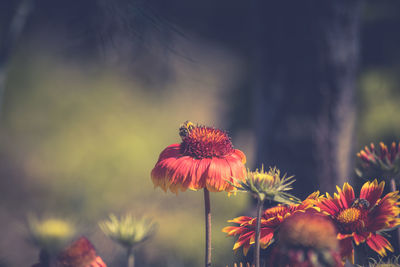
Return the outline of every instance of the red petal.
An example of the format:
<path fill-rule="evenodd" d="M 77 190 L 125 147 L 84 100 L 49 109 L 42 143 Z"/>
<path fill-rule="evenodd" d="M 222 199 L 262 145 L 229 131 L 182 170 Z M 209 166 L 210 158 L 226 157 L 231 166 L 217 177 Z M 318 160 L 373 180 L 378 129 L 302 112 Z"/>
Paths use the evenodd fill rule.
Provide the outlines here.
<path fill-rule="evenodd" d="M 208 178 L 208 169 L 211 162 L 211 159 L 207 158 L 203 158 L 205 159 L 198 160 L 197 165 L 198 163 L 197 171 L 196 169 L 196 174 L 190 186 L 190 188 L 195 190 L 205 188 L 206 186 L 206 181 Z"/>
<path fill-rule="evenodd" d="M 360 193 L 360 198 L 365 199 L 370 203 L 370 207 L 373 207 L 381 196 L 383 192 L 384 188 L 385 182 L 383 181 L 378 185 L 376 178 L 373 182 L 366 182 L 363 186 Z"/>
<path fill-rule="evenodd" d="M 225 188 L 230 185 L 225 181 L 225 179 L 229 179 L 231 175 L 230 167 L 226 160 L 224 159 L 216 158 L 212 158 L 208 170 L 208 175 L 206 183 L 207 184 L 207 188 L 211 191 L 220 191 L 225 190 Z"/>
<path fill-rule="evenodd" d="M 170 145 L 161 152 L 159 157 L 158 162 L 167 158 L 174 157 L 176 158 L 180 156 L 181 155 L 180 150 L 180 144 L 174 144 Z"/>
<path fill-rule="evenodd" d="M 166 191 L 169 184 L 169 181 L 171 177 L 169 173 L 170 171 L 171 165 L 174 165 L 177 158 L 172 157 L 170 158 L 166 158 L 158 162 L 151 172 L 151 176 L 155 187 L 159 186 L 165 191 Z"/>
<path fill-rule="evenodd" d="M 238 217 L 228 221 L 229 222 L 237 223 L 238 224 L 243 225 L 241 224 L 246 223 L 252 220 L 253 220 L 253 218 L 248 216 L 241 216 L 239 217 Z"/>
<path fill-rule="evenodd" d="M 354 200 L 355 197 L 353 188 L 347 183 L 346 182 L 343 186 L 343 192 L 338 186 L 337 188 L 338 194 L 339 192 L 340 199 L 339 199 L 342 206 L 342 208 L 349 208 Z"/>
<path fill-rule="evenodd" d="M 326 212 L 331 215 L 335 215 L 340 210 L 338 206 L 339 205 L 336 205 L 332 198 L 331 199 L 329 195 L 328 194 L 328 198 L 321 200 L 322 201 L 318 204 L 317 204 L 320 209 L 321 207 L 321 210 Z"/>
<path fill-rule="evenodd" d="M 368 246 L 379 254 L 379 255 L 383 257 L 387 254 L 385 249 L 390 250 L 388 251 L 394 252 L 392 245 L 391 245 L 387 239 L 380 235 L 376 234 L 372 234 L 370 238 L 367 241 Z"/>
<path fill-rule="evenodd" d="M 188 176 L 188 174 L 191 168 L 191 164 L 193 161 L 192 157 L 187 156 L 183 156 L 174 161 L 168 166 L 168 170 L 167 175 L 169 178 L 167 185 L 171 191 L 172 192 L 177 193 L 177 191 L 185 182 L 185 180 Z"/>
<path fill-rule="evenodd" d="M 353 236 L 354 242 L 355 240 L 356 245 L 360 245 L 358 244 L 365 242 L 365 237 L 363 235 L 359 235 L 356 233 L 354 233 Z"/>
<path fill-rule="evenodd" d="M 341 257 L 345 259 L 349 259 L 352 264 L 354 262 L 353 255 L 353 248 L 351 240 L 351 238 L 347 238 L 339 241 L 340 251 Z"/>
<path fill-rule="evenodd" d="M 274 235 L 274 230 L 276 229 L 266 228 L 261 228 L 260 235 L 260 243 L 264 249 L 269 245 Z"/>
<path fill-rule="evenodd" d="M 236 149 L 234 149 L 234 151 L 232 155 L 236 156 L 241 162 L 243 164 L 247 163 L 246 162 L 246 157 L 244 153 L 240 150 Z"/>

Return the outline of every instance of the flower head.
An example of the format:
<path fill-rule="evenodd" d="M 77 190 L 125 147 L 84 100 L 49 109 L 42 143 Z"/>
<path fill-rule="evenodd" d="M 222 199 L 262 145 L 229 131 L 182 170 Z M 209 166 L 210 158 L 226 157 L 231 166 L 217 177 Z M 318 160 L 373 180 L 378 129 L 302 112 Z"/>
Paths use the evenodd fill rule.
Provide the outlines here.
<path fill-rule="evenodd" d="M 300 204 L 284 205 L 279 205 L 265 210 L 261 218 L 260 245 L 263 249 L 267 248 L 273 241 L 275 231 L 285 219 L 298 212 L 304 212 L 307 210 L 312 209 L 314 203 L 318 197 L 318 193 L 314 193 Z M 234 245 L 233 250 L 237 250 L 241 247 L 243 247 L 243 253 L 246 255 L 251 245 L 255 243 L 256 218 L 246 216 L 242 216 L 228 221 L 238 225 L 225 227 L 222 231 L 226 233 L 229 236 L 239 236 L 238 239 Z"/>
<path fill-rule="evenodd" d="M 75 229 L 73 225 L 69 222 L 61 219 L 51 218 L 40 220 L 32 216 L 28 218 L 28 227 L 30 236 L 29 239 L 37 246 L 41 249 L 43 249 L 49 253 L 53 254 L 57 252 L 63 248 L 71 239 L 75 234 Z"/>
<path fill-rule="evenodd" d="M 87 238 L 81 237 L 60 253 L 57 258 L 56 267 L 106 267 L 106 265 L 101 258 L 97 255 L 95 250 L 93 246 Z"/>
<path fill-rule="evenodd" d="M 390 179 L 395 178 L 400 179 L 400 143 L 393 142 L 389 148 L 381 141 L 377 150 L 372 142 L 369 147 L 367 146 L 356 155 L 360 160 L 360 168 L 356 169 L 357 174 L 361 177 L 366 177 L 364 178 L 382 176 L 385 178 Z"/>
<path fill-rule="evenodd" d="M 400 212 L 400 205 L 398 192 L 392 192 L 381 198 L 384 188 L 385 182 L 378 183 L 376 179 L 372 182 L 366 182 L 362 187 L 359 198 L 356 198 L 352 187 L 347 183 L 344 184 L 343 189 L 337 187 L 338 193 L 331 197 L 327 192 L 326 197 L 321 199 L 317 205 L 323 212 L 331 217 L 338 229 L 338 233 L 337 237 L 340 241 L 341 251 L 342 257 L 351 257 L 353 251 L 351 242 L 354 241 L 356 245 L 366 242 L 368 246 L 382 256 L 386 256 L 386 249 L 393 252 L 393 248 L 387 239 L 381 235 L 382 231 L 387 230 L 400 225 L 400 219 L 397 218 Z"/>
<path fill-rule="evenodd" d="M 151 220 L 147 218 L 143 218 L 139 220 L 135 219 L 132 215 L 127 215 L 118 219 L 115 215 L 111 214 L 108 221 L 104 221 L 99 223 L 101 229 L 108 237 L 122 246 L 129 249 L 134 247 L 142 243 L 153 236 L 157 229 L 157 224 Z"/>
<path fill-rule="evenodd" d="M 277 232 L 277 246 L 275 247 L 270 260 L 272 266 L 308 266 L 312 267 L 323 266 L 328 266 L 332 267 L 343 266 L 338 251 L 338 241 L 336 237 L 336 228 L 328 217 L 313 210 L 308 211 L 295 213 L 282 222 Z"/>
<path fill-rule="evenodd" d="M 246 157 L 240 150 L 234 149 L 229 136 L 223 131 L 210 127 L 195 125 L 189 122 L 185 122 L 179 129 L 179 134 L 182 140 L 181 144 L 172 144 L 162 151 L 156 164 L 151 173 L 151 177 L 155 187 L 160 187 L 165 191 L 169 190 L 175 193 L 179 190 L 184 191 L 188 188 L 194 190 L 206 188 L 210 191 L 231 191 L 234 187 L 227 180 L 234 184 L 236 184 L 232 177 L 242 180 L 246 172 L 244 165 L 246 161 Z"/>
<path fill-rule="evenodd" d="M 252 172 L 248 171 L 246 176 L 244 180 L 236 182 L 239 184 L 235 186 L 238 190 L 251 193 L 254 197 L 259 199 L 263 201 L 267 199 L 278 202 L 287 204 L 291 204 L 295 202 L 300 202 L 300 200 L 286 192 L 292 189 L 291 184 L 295 181 L 292 176 L 287 178 L 286 174 L 281 177 L 280 172 L 277 168 L 270 168 L 268 172 L 264 171 L 264 166 L 262 166 L 261 170 L 256 169 L 256 171 Z"/>

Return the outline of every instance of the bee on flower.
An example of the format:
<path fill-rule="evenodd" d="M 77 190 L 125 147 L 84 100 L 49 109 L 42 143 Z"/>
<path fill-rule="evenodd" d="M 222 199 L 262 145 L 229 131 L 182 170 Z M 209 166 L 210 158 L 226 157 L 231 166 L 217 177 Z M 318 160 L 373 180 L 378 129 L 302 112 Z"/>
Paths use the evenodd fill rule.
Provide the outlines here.
<path fill-rule="evenodd" d="M 212 192 L 227 191 L 231 191 L 235 188 L 231 185 L 237 183 L 231 177 L 242 180 L 246 173 L 245 164 L 246 158 L 242 151 L 234 149 L 231 141 L 228 135 L 224 131 L 210 127 L 196 125 L 188 121 L 179 126 L 179 135 L 182 141 L 178 144 L 174 144 L 170 145 L 162 151 L 156 164 L 151 173 L 151 177 L 155 187 L 160 187 L 165 191 L 169 190 L 175 193 L 189 189 L 195 190 L 206 189 Z"/>
<path fill-rule="evenodd" d="M 344 184 L 343 189 L 337 187 L 337 191 L 332 198 L 327 192 L 325 197 L 321 198 L 317 204 L 321 211 L 329 216 L 338 228 L 338 232 L 337 237 L 340 241 L 341 255 L 352 260 L 354 251 L 352 242 L 358 245 L 365 243 L 382 257 L 387 255 L 387 251 L 393 252 L 393 247 L 389 242 L 382 234 L 383 231 L 388 231 L 400 225 L 400 220 L 398 216 L 400 212 L 400 197 L 397 191 L 389 193 L 382 197 L 385 184 L 384 180 L 378 184 L 377 179 L 371 182 L 367 182 L 362 186 L 360 194 L 356 199 L 353 188 L 347 183 Z"/>
<path fill-rule="evenodd" d="M 177 194 L 180 191 L 203 189 L 204 195 L 206 239 L 205 258 L 205 266 L 211 266 L 211 215 L 210 192 L 219 192 L 223 191 L 230 192 L 234 190 L 238 180 L 243 180 L 246 174 L 246 157 L 242 151 L 234 149 L 230 138 L 227 133 L 219 129 L 195 124 L 186 120 L 179 128 L 180 143 L 170 145 L 162 151 L 151 173 L 151 178 L 155 187 L 161 187 L 165 192 L 170 191 Z"/>

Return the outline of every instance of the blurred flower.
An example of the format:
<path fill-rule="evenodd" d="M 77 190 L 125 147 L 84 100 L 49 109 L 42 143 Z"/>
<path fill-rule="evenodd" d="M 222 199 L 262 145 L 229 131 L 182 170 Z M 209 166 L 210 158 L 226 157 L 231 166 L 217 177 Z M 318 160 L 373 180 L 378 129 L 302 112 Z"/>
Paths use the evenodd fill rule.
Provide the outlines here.
<path fill-rule="evenodd" d="M 338 241 L 336 237 L 336 229 L 334 225 L 328 217 L 321 213 L 307 211 L 304 213 L 295 213 L 284 221 L 282 223 L 278 232 L 279 245 L 292 246 L 298 246 L 314 248 L 318 250 L 327 249 L 337 250 L 338 246 Z"/>
<path fill-rule="evenodd" d="M 337 187 L 338 194 L 335 193 L 333 199 L 327 192 L 326 197 L 320 199 L 318 206 L 322 211 L 330 216 L 338 228 L 338 233 L 337 238 L 340 240 L 341 252 L 342 257 L 347 257 L 352 258 L 353 253 L 352 240 L 357 245 L 366 242 L 368 246 L 382 256 L 386 256 L 386 249 L 393 252 L 393 248 L 387 239 L 381 235 L 382 231 L 387 230 L 400 225 L 400 219 L 396 218 L 400 212 L 398 191 L 392 192 L 381 198 L 384 188 L 385 182 L 378 183 L 376 179 L 372 182 L 368 182 L 364 184 L 361 190 L 359 198 L 355 198 L 354 190 L 348 183 L 344 183 L 343 190 Z"/>
<path fill-rule="evenodd" d="M 57 258 L 56 267 L 105 267 L 107 266 L 99 256 L 97 256 L 96 252 L 93 246 L 87 238 L 81 237 L 67 248 L 61 252 Z"/>
<path fill-rule="evenodd" d="M 129 215 L 124 216 L 119 219 L 114 215 L 112 213 L 109 217 L 109 220 L 98 223 L 101 229 L 105 235 L 125 248 L 130 249 L 142 243 L 153 236 L 157 229 L 157 224 L 151 220 L 147 218 L 143 218 L 139 220 L 135 219 L 133 216 Z"/>
<path fill-rule="evenodd" d="M 374 260 L 376 259 L 371 259 L 372 261 L 371 263 L 370 261 L 368 267 L 396 267 L 400 266 L 399 259 L 400 255 L 398 256 L 393 257 L 387 261 L 383 261 L 381 258 L 379 261 Z M 357 266 L 359 266 L 358 264 Z"/>
<path fill-rule="evenodd" d="M 166 192 L 168 188 L 171 192 L 178 193 L 178 190 L 184 191 L 188 188 L 194 190 L 205 188 L 211 191 L 232 191 L 234 188 L 230 183 L 236 184 L 232 177 L 242 180 L 246 172 L 244 165 L 246 161 L 246 157 L 240 150 L 234 149 L 229 136 L 224 132 L 218 129 L 204 126 L 196 125 L 190 122 L 186 122 L 179 128 L 179 133 L 182 139 L 181 144 L 172 144 L 162 151 L 156 164 L 151 173 L 152 180 L 155 186 L 160 187 Z"/>
<path fill-rule="evenodd" d="M 308 196 L 301 204 L 283 205 L 279 205 L 268 209 L 263 212 L 261 220 L 260 240 L 260 244 L 263 249 L 267 248 L 273 241 L 274 233 L 276 229 L 280 226 L 283 221 L 292 215 L 298 212 L 304 212 L 307 210 L 312 209 L 319 196 L 318 191 Z M 246 216 L 242 216 L 228 221 L 239 225 L 235 226 L 230 226 L 223 228 L 223 232 L 227 233 L 228 236 L 239 236 L 237 241 L 234 245 L 233 250 L 237 251 L 241 247 L 243 246 L 243 253 L 246 255 L 251 245 L 255 243 L 256 218 Z"/>
<path fill-rule="evenodd" d="M 379 142 L 379 149 L 376 149 L 373 143 L 370 144 L 370 147 L 367 146 L 356 155 L 361 161 L 360 168 L 356 169 L 357 174 L 361 177 L 367 178 L 374 177 L 382 177 L 386 179 L 400 179 L 400 143 L 396 144 L 397 143 L 393 142 L 389 149 L 383 142 Z"/>
<path fill-rule="evenodd" d="M 338 241 L 336 237 L 336 228 L 328 217 L 313 210 L 309 210 L 304 213 L 295 213 L 282 222 L 277 232 L 277 245 L 274 249 L 270 261 L 271 266 L 283 267 L 290 266 L 324 267 L 334 267 L 343 266 L 338 250 Z"/>
<path fill-rule="evenodd" d="M 264 170 L 264 166 L 262 166 L 261 170 L 256 169 L 256 171 L 252 172 L 248 171 L 245 179 L 241 181 L 237 181 L 237 185 L 233 185 L 239 191 L 248 192 L 256 198 L 262 201 L 266 199 L 278 202 L 287 204 L 291 204 L 295 202 L 300 202 L 299 199 L 286 192 L 292 189 L 291 184 L 295 181 L 292 176 L 286 178 L 286 174 L 280 177 L 280 170 L 275 167 L 270 169 L 266 173 Z"/>
<path fill-rule="evenodd" d="M 35 245 L 44 250 L 48 253 L 53 254 L 61 250 L 71 239 L 75 235 L 76 231 L 73 225 L 69 222 L 65 220 L 52 218 L 42 220 L 42 222 L 35 217 L 32 216 L 28 218 L 28 222 L 29 238 Z"/>

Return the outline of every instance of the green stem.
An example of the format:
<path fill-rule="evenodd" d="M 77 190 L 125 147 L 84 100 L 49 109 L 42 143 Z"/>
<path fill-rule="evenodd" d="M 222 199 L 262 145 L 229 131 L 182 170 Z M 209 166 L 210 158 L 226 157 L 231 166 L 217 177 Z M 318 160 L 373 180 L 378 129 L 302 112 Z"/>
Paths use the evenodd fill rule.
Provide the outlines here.
<path fill-rule="evenodd" d="M 265 202 L 259 198 L 257 198 L 257 220 L 256 225 L 255 242 L 254 257 L 253 255 L 255 267 L 260 267 L 260 238 L 261 218 L 263 206 L 263 202 Z"/>
<path fill-rule="evenodd" d="M 127 267 L 134 267 L 135 263 L 135 260 L 133 250 L 132 248 L 128 248 L 127 253 Z"/>
<path fill-rule="evenodd" d="M 209 192 L 207 188 L 204 188 L 204 194 L 205 214 L 205 229 L 206 233 L 205 242 L 206 240 L 205 247 L 205 266 L 207 267 L 211 267 L 211 216 L 210 201 L 210 197 Z"/>

